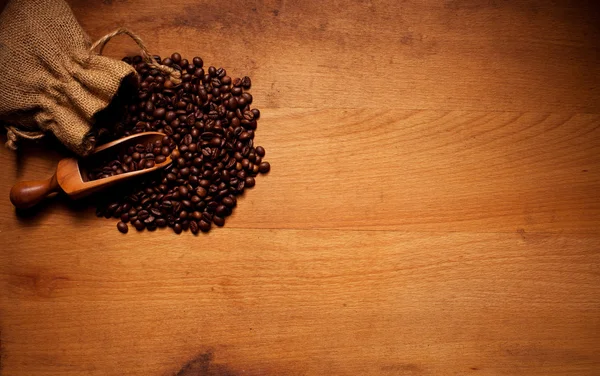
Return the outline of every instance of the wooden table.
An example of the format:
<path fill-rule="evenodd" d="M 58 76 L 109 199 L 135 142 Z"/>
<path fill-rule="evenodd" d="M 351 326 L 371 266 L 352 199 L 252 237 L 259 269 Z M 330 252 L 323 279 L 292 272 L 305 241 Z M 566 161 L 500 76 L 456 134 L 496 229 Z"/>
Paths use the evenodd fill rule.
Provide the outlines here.
<path fill-rule="evenodd" d="M 165 55 L 178 50 L 185 56 L 201 55 L 206 63 L 225 67 L 233 75 L 251 75 L 256 106 L 263 111 L 256 140 L 265 147 L 273 170 L 243 197 L 225 227 L 200 236 L 167 232 L 118 234 L 114 220 L 97 219 L 92 212 L 57 198 L 34 217 L 17 217 L 7 198 L 15 180 L 46 177 L 62 153 L 29 147 L 19 155 L 1 149 L 0 206 L 0 372 L 3 376 L 28 375 L 599 375 L 600 365 L 600 12 L 594 1 L 306 1 L 95 1 L 73 0 L 69 2 L 84 28 L 96 39 L 123 24 L 142 35 L 153 52 Z M 135 45 L 123 37 L 111 42 L 107 54 L 117 57 L 136 52 Z"/>

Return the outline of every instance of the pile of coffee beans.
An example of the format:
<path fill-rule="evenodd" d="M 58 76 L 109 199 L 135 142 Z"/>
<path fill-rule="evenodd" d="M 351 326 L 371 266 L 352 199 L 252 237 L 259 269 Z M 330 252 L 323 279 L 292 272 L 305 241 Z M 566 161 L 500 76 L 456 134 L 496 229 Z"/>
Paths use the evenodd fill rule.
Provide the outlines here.
<path fill-rule="evenodd" d="M 139 56 L 122 59 L 134 67 L 139 75 L 139 87 L 137 93 L 126 103 L 124 120 L 111 128 L 100 129 L 97 139 L 106 141 L 146 131 L 158 131 L 167 135 L 161 143 L 174 149 L 171 155 L 173 161 L 171 165 L 129 185 L 129 191 L 119 190 L 98 206 L 97 216 L 120 218 L 117 229 L 123 233 L 128 232 L 128 222 L 139 231 L 146 229 L 152 231 L 160 227 L 171 227 L 176 234 L 188 230 L 195 234 L 210 231 L 212 224 L 222 226 L 237 204 L 237 196 L 255 185 L 256 174 L 269 172 L 271 166 L 264 159 L 266 149 L 253 143 L 261 111 L 251 106 L 254 97 L 248 92 L 252 83 L 249 77 L 233 78 L 227 75 L 225 69 L 210 66 L 205 71 L 202 58 L 195 57 L 190 61 L 175 53 L 164 59 L 154 55 L 155 60 L 180 72 L 182 83 L 176 85 L 166 73 L 148 66 Z"/>
<path fill-rule="evenodd" d="M 166 135 L 162 140 L 158 140 L 154 142 L 150 142 L 145 144 L 137 144 L 134 146 L 130 146 L 120 155 L 115 159 L 108 161 L 104 160 L 97 164 L 97 167 L 88 167 L 90 170 L 87 174 L 88 181 L 96 180 L 139 170 L 151 168 L 158 164 L 164 163 L 170 154 L 173 147 L 175 146 Z"/>

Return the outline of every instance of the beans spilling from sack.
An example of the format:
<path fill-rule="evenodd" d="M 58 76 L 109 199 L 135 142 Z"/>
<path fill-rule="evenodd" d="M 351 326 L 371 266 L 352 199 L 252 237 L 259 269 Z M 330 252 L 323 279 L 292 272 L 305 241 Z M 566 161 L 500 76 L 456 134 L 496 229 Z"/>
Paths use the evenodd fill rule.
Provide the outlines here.
<path fill-rule="evenodd" d="M 126 234 L 131 224 L 138 231 L 146 230 L 153 231 L 160 227 L 170 227 L 177 234 L 188 230 L 194 234 L 209 231 L 213 224 L 221 227 L 237 205 L 237 197 L 256 184 L 256 176 L 260 173 L 267 173 L 270 169 L 269 163 L 263 160 L 266 153 L 264 148 L 253 143 L 261 111 L 252 107 L 253 98 L 249 91 L 251 83 L 250 77 L 234 78 L 227 75 L 225 69 L 212 66 L 205 69 L 201 58 L 195 57 L 190 61 L 175 53 L 167 58 L 153 57 L 156 61 L 181 72 L 181 83 L 175 84 L 169 78 L 168 74 L 148 66 L 140 56 L 122 59 L 134 67 L 141 79 L 136 95 L 125 106 L 125 119 L 114 126 L 100 129 L 97 136 L 100 141 L 107 141 L 133 134 L 150 131 L 158 131 L 167 135 L 160 143 L 172 150 L 171 156 L 173 163 L 164 169 L 131 183 L 108 195 L 106 200 L 98 205 L 97 216 L 119 218 L 117 229 Z M 127 161 L 131 158 L 133 163 L 134 155 L 126 155 Z M 152 163 L 146 161 L 144 167 Z"/>

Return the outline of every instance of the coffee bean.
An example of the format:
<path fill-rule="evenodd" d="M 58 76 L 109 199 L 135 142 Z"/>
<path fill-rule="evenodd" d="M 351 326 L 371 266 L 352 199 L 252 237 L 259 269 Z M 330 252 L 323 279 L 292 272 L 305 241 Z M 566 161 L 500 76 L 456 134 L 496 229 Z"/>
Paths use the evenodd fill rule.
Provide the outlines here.
<path fill-rule="evenodd" d="M 176 234 L 180 234 L 182 231 L 183 230 L 181 224 L 177 223 L 173 226 L 173 229 Z"/>
<path fill-rule="evenodd" d="M 245 89 L 250 89 L 251 87 L 251 80 L 248 76 L 244 76 L 241 82 L 241 84 L 244 88 Z"/>
<path fill-rule="evenodd" d="M 140 230 L 169 226 L 178 234 L 189 228 L 192 233 L 211 230 L 211 222 L 222 226 L 236 204 L 236 195 L 256 185 L 256 173 L 269 171 L 270 167 L 264 159 L 265 149 L 254 145 L 255 132 L 260 114 L 260 110 L 248 108 L 254 100 L 248 90 L 251 86 L 250 78 L 231 78 L 224 69 L 211 66 L 204 69 L 204 63 L 199 56 L 188 60 L 175 53 L 161 62 L 180 72 L 183 83 L 176 85 L 169 79 L 169 74 L 149 66 L 140 57 L 128 60 L 136 70 L 140 78 L 140 88 L 133 101 L 124 105 L 125 117 L 113 130 L 105 130 L 108 140 L 148 131 L 162 131 L 166 136 L 154 143 L 133 145 L 116 159 L 105 161 L 106 165 L 96 171 L 88 170 L 89 179 L 108 177 L 165 163 L 170 155 L 173 163 L 124 187 L 131 192 L 113 201 L 117 206 L 105 204 L 97 210 L 98 215 L 119 218 Z M 161 61 L 160 57 L 154 55 L 153 60 Z"/>
<path fill-rule="evenodd" d="M 207 232 L 210 230 L 211 226 L 211 222 L 203 220 L 200 220 L 198 223 L 199 227 L 202 232 Z"/>
<path fill-rule="evenodd" d="M 216 225 L 220 227 L 224 225 L 225 223 L 225 222 L 224 218 L 217 216 L 213 216 L 213 221 Z"/>
<path fill-rule="evenodd" d="M 178 188 L 178 191 L 181 197 L 186 197 L 188 195 L 189 191 L 189 189 L 185 186 L 183 185 Z"/>
<path fill-rule="evenodd" d="M 181 223 L 182 229 L 183 231 L 187 231 L 189 228 L 189 224 L 190 224 L 189 220 L 185 219 L 187 220 L 182 220 Z"/>
<path fill-rule="evenodd" d="M 128 232 L 128 228 L 127 224 L 121 221 L 117 223 L 117 227 L 118 229 L 121 233 L 126 234 Z"/>
<path fill-rule="evenodd" d="M 206 189 L 204 187 L 200 186 L 196 190 L 196 194 L 201 198 L 202 198 L 206 197 L 208 193 Z M 200 183 L 200 185 L 202 185 L 202 182 L 207 180 L 201 180 Z"/>
<path fill-rule="evenodd" d="M 190 231 L 194 234 L 197 234 L 199 232 L 199 228 L 198 223 L 194 220 L 193 220 L 189 222 L 189 227 Z"/>
<path fill-rule="evenodd" d="M 220 205 L 215 209 L 215 213 L 219 216 L 223 217 L 227 216 L 229 209 L 224 205 Z"/>
<path fill-rule="evenodd" d="M 137 215 L 138 219 L 140 220 L 144 220 L 149 217 L 149 213 L 145 210 L 140 210 Z"/>
<path fill-rule="evenodd" d="M 231 208 L 235 205 L 234 204 L 233 200 L 229 197 L 226 197 L 222 199 L 222 203 L 226 206 L 230 208 Z"/>
<path fill-rule="evenodd" d="M 246 104 L 250 105 L 252 102 L 253 98 L 251 94 L 245 92 L 241 94 L 243 100 L 244 99 Z M 253 115 L 252 113 L 252 118 L 246 120 L 253 120 Z"/>
<path fill-rule="evenodd" d="M 138 219 L 139 220 L 134 221 L 133 224 L 137 231 L 142 231 L 145 227 L 143 223 Z"/>
<path fill-rule="evenodd" d="M 270 166 L 269 162 L 261 162 L 259 166 L 258 171 L 262 173 L 268 173 L 270 170 Z"/>

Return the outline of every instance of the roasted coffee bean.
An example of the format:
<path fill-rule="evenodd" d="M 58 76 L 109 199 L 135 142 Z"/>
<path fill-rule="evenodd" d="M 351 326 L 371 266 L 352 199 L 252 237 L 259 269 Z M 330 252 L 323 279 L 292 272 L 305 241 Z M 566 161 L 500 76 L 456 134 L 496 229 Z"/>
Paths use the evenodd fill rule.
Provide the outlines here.
<path fill-rule="evenodd" d="M 230 208 L 234 207 L 234 202 L 230 197 L 226 197 L 222 199 L 222 203 L 226 206 Z"/>
<path fill-rule="evenodd" d="M 142 231 L 145 227 L 143 223 L 139 219 L 135 221 L 134 220 L 133 224 L 137 231 Z"/>
<path fill-rule="evenodd" d="M 202 68 L 203 64 L 203 60 L 199 57 L 194 57 L 192 60 L 192 62 L 195 67 Z"/>
<path fill-rule="evenodd" d="M 225 205 L 219 205 L 215 210 L 215 214 L 219 216 L 224 217 L 228 214 L 229 210 Z"/>
<path fill-rule="evenodd" d="M 189 228 L 189 224 L 190 224 L 189 220 L 182 220 L 181 223 L 182 229 L 183 231 L 187 231 Z"/>
<path fill-rule="evenodd" d="M 176 234 L 180 234 L 182 231 L 183 230 L 181 224 L 177 223 L 173 226 L 173 229 Z"/>
<path fill-rule="evenodd" d="M 203 198 L 207 196 L 208 192 L 202 185 L 203 182 L 208 182 L 207 180 L 201 180 L 200 183 L 201 186 L 196 189 L 196 194 L 201 198 Z M 209 184 L 211 183 L 207 183 Z"/>
<path fill-rule="evenodd" d="M 249 105 L 252 103 L 253 98 L 251 94 L 245 92 L 241 94 L 242 100 L 243 98 L 245 102 L 248 106 Z M 253 115 L 252 113 L 252 118 L 248 119 L 248 118 L 245 119 L 249 120 L 253 120 Z"/>
<path fill-rule="evenodd" d="M 131 182 L 127 194 L 100 206 L 97 215 L 119 218 L 140 230 L 170 226 L 177 234 L 189 228 L 191 232 L 209 231 L 213 222 L 220 227 L 236 205 L 235 196 L 256 184 L 255 176 L 259 172 L 267 172 L 271 168 L 264 159 L 265 149 L 254 145 L 255 132 L 260 114 L 259 110 L 250 108 L 254 97 L 247 91 L 251 86 L 250 78 L 231 78 L 224 69 L 213 66 L 205 68 L 200 56 L 188 60 L 175 53 L 164 59 L 161 63 L 180 72 L 183 83 L 176 85 L 169 79 L 169 73 L 148 66 L 141 57 L 123 60 L 131 63 L 138 73 L 141 82 L 139 90 L 133 101 L 124 105 L 125 119 L 112 129 L 104 131 L 108 140 L 148 131 L 162 131 L 166 136 L 154 143 L 133 145 L 116 159 L 103 161 L 98 170 L 87 169 L 89 179 L 104 178 L 165 163 L 170 155 L 172 163 L 163 169 Z M 160 57 L 154 56 L 154 61 L 161 61 Z"/>
<path fill-rule="evenodd" d="M 226 223 L 225 222 L 224 218 L 220 217 L 215 215 L 214 217 L 213 215 L 213 221 L 216 225 L 221 227 L 222 226 Z"/>
<path fill-rule="evenodd" d="M 191 233 L 192 231 L 192 234 L 196 234 L 199 232 L 199 228 L 198 224 L 195 220 L 191 220 L 189 223 L 189 228 Z"/>
<path fill-rule="evenodd" d="M 137 216 L 139 220 L 144 220 L 149 217 L 149 213 L 145 210 L 140 210 Z"/>
<path fill-rule="evenodd" d="M 198 223 L 199 227 L 202 232 L 207 232 L 210 230 L 211 226 L 211 222 L 203 220 L 200 220 Z"/>
<path fill-rule="evenodd" d="M 188 195 L 189 191 L 189 189 L 184 185 L 183 185 L 178 188 L 179 195 L 182 197 L 186 197 Z"/>
<path fill-rule="evenodd" d="M 244 88 L 245 89 L 250 89 L 251 87 L 251 80 L 248 76 L 244 76 L 241 82 L 241 84 Z"/>
<path fill-rule="evenodd" d="M 258 168 L 258 171 L 261 173 L 268 173 L 270 170 L 270 166 L 269 162 L 261 162 Z"/>
<path fill-rule="evenodd" d="M 121 233 L 126 234 L 128 231 L 128 225 L 125 223 L 121 221 L 117 223 L 117 228 Z"/>

